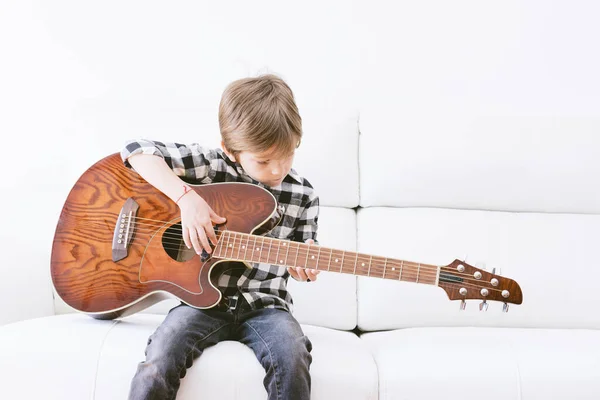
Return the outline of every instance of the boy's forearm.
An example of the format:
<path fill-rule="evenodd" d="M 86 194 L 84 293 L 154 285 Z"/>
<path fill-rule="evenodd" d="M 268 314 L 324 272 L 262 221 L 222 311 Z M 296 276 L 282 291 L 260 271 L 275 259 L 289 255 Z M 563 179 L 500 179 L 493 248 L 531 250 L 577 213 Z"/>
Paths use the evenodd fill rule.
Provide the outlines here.
<path fill-rule="evenodd" d="M 153 186 L 169 197 L 171 200 L 176 201 L 184 192 L 184 187 L 185 183 L 176 175 L 162 158 L 155 155 L 141 154 L 137 154 L 130 157 L 128 161 L 138 174 Z"/>

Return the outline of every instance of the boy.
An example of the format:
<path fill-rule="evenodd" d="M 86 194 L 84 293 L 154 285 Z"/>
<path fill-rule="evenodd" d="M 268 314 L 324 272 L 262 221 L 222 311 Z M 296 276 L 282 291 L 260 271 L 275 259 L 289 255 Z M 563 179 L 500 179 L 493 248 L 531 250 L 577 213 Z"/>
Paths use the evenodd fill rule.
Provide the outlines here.
<path fill-rule="evenodd" d="M 134 169 L 147 181 L 174 201 L 180 208 L 183 238 L 186 245 L 200 254 L 203 250 L 210 253 L 217 240 L 213 225 L 225 223 L 196 192 L 190 189 L 180 177 L 195 183 L 228 182 L 250 182 L 269 190 L 285 209 L 282 223 L 267 235 L 272 237 L 312 243 L 316 240 L 319 201 L 311 185 L 291 168 L 295 149 L 299 146 L 302 134 L 301 119 L 291 90 L 284 81 L 272 74 L 232 82 L 223 93 L 219 109 L 219 124 L 222 138 L 221 149 L 207 149 L 196 145 L 167 144 L 143 140 L 129 142 L 121 153 L 125 165 Z M 130 389 L 129 399 L 174 399 L 185 372 L 205 348 L 224 340 L 238 340 L 251 348 L 267 372 L 263 382 L 270 400 L 309 399 L 311 382 L 309 371 L 312 345 L 291 313 L 292 300 L 286 288 L 288 275 L 299 281 L 315 281 L 319 271 L 287 268 L 256 262 L 252 267 L 227 270 L 221 276 L 218 283 L 226 304 L 211 309 L 201 310 L 182 304 L 170 310 L 166 318 L 149 339 L 146 351 L 146 361 L 140 363 Z"/>

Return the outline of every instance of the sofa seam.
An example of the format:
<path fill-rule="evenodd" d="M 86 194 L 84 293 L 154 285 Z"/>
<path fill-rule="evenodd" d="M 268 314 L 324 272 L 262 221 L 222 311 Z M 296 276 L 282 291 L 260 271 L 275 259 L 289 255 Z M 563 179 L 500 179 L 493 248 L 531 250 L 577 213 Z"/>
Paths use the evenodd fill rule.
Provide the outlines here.
<path fill-rule="evenodd" d="M 102 353 L 104 349 L 104 346 L 109 334 L 115 326 L 122 322 L 119 320 L 115 320 L 105 334 L 102 340 L 98 354 L 96 366 L 92 388 L 92 395 L 90 399 L 95 400 L 96 396 L 97 383 L 98 377 L 99 367 Z"/>

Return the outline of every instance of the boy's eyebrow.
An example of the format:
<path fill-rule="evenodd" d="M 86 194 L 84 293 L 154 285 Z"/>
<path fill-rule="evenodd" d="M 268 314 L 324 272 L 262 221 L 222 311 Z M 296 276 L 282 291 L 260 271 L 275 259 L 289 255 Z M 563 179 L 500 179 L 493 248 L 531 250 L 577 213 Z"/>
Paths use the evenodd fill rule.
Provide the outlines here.
<path fill-rule="evenodd" d="M 255 155 L 254 158 L 258 160 L 265 161 L 269 161 L 274 158 L 279 158 L 277 157 L 273 157 L 272 155 L 266 156 Z M 293 151 L 281 157 L 282 158 L 286 158 L 291 156 L 296 153 Z"/>

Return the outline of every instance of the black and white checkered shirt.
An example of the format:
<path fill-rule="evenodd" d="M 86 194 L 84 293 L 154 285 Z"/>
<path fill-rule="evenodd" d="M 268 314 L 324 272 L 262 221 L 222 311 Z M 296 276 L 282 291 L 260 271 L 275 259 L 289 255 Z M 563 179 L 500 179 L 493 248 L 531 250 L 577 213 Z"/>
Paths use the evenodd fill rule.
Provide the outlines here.
<path fill-rule="evenodd" d="M 161 156 L 175 173 L 189 183 L 206 184 L 216 182 L 244 182 L 258 185 L 272 193 L 279 204 L 283 205 L 285 209 L 281 223 L 265 236 L 303 242 L 309 239 L 317 240 L 317 224 L 319 209 L 319 199 L 310 183 L 298 175 L 293 168 L 284 179 L 281 185 L 275 188 L 271 188 L 253 179 L 244 171 L 239 163 L 231 161 L 221 149 L 208 149 L 195 144 L 188 145 L 145 140 L 128 141 L 120 154 L 126 167 L 132 168 L 127 159 L 134 154 L 148 154 Z M 285 267 L 261 263 L 253 263 L 253 268 L 237 268 L 225 271 L 218 281 L 218 285 L 224 296 L 228 298 L 231 306 L 236 304 L 239 294 L 242 294 L 252 309 L 267 308 L 279 308 L 291 312 L 293 301 L 287 289 L 287 281 L 289 274 Z"/>

